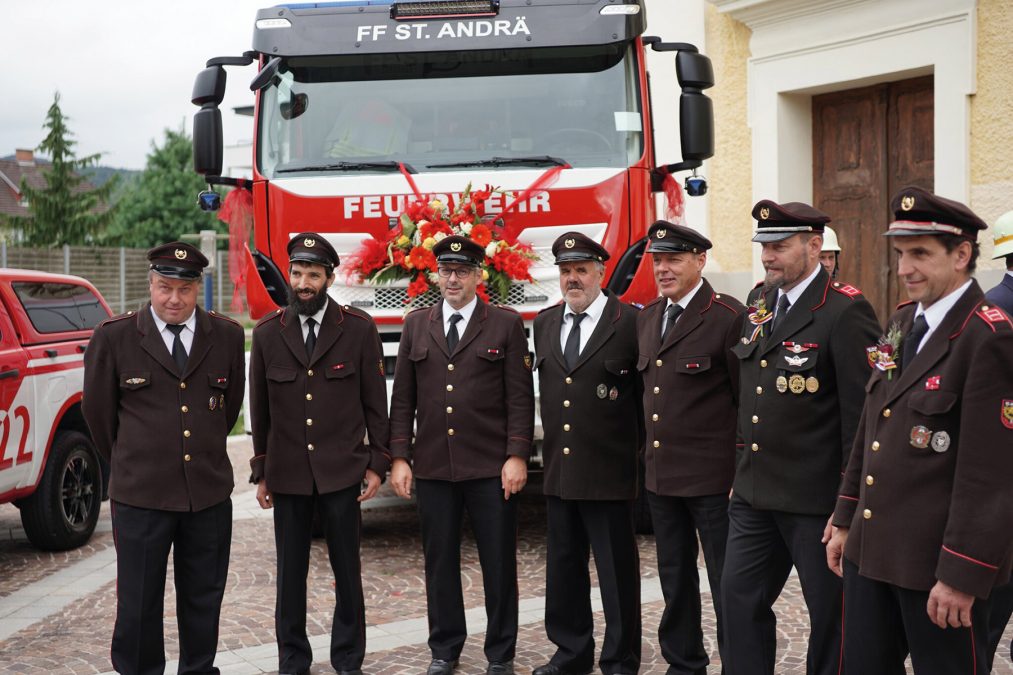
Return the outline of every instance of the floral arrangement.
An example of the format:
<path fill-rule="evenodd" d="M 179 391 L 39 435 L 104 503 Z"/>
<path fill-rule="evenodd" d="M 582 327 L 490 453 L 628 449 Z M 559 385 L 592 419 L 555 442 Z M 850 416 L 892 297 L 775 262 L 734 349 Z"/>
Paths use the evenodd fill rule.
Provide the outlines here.
<path fill-rule="evenodd" d="M 867 348 L 867 356 L 871 366 L 887 374 L 887 380 L 892 379 L 893 370 L 898 367 L 897 360 L 900 355 L 900 347 L 902 335 L 898 322 L 893 322 L 889 328 L 886 334 L 880 337 L 876 344 Z"/>
<path fill-rule="evenodd" d="M 382 239 L 371 238 L 362 241 L 361 246 L 348 257 L 342 266 L 348 278 L 354 278 L 357 282 L 378 285 L 404 279 L 410 280 L 407 290 L 408 303 L 430 291 L 438 289 L 436 257 L 431 250 L 436 243 L 447 236 L 456 235 L 468 237 L 485 249 L 485 259 L 481 267 L 481 281 L 476 292 L 484 301 L 489 302 L 488 288 L 492 287 L 503 301 L 514 281 L 531 281 L 530 266 L 537 257 L 530 246 L 504 238 L 502 222 L 485 213 L 485 203 L 497 189 L 486 185 L 484 190 L 473 190 L 470 182 L 453 210 L 438 200 L 426 202 L 422 199 L 411 201 L 400 215 L 397 225 Z"/>

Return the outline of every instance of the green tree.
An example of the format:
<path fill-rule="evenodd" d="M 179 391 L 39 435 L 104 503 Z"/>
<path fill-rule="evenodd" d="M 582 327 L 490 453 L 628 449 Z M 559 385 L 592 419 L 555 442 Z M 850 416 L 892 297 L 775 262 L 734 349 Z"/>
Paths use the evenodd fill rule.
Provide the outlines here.
<path fill-rule="evenodd" d="M 92 242 L 112 218 L 114 211 L 109 205 L 109 198 L 116 185 L 116 180 L 110 180 L 100 188 L 89 188 L 81 171 L 94 165 L 101 158 L 101 153 L 78 158 L 72 153 L 76 142 L 59 105 L 60 95 L 56 92 L 43 126 L 49 133 L 36 149 L 51 158 L 51 165 L 41 172 L 46 183 L 45 187 L 33 188 L 23 179 L 19 190 L 28 203 L 29 216 L 6 218 L 4 224 L 6 228 L 15 232 L 24 244 L 30 246 L 78 245 Z"/>
<path fill-rule="evenodd" d="M 227 228 L 214 214 L 201 211 L 196 204 L 196 195 L 207 186 L 199 175 L 192 170 L 192 140 L 182 127 L 176 131 L 166 129 L 163 143 L 160 147 L 153 140 L 151 152 L 147 156 L 146 167 L 137 179 L 122 194 L 118 202 L 116 216 L 103 239 L 106 243 L 143 248 L 178 239 L 184 234 L 195 233 L 203 229 L 211 229 L 227 233 Z"/>

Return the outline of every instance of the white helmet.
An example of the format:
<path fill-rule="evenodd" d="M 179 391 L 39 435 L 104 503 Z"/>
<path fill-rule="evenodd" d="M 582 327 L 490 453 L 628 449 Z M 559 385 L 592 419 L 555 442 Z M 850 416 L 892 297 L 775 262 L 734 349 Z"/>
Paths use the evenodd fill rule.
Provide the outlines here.
<path fill-rule="evenodd" d="M 1013 211 L 1008 211 L 1000 216 L 995 223 L 993 230 L 993 237 L 995 246 L 993 259 L 1002 258 L 1013 254 Z"/>
<path fill-rule="evenodd" d="M 841 251 L 835 231 L 830 226 L 825 226 L 824 228 L 822 252 L 839 252 Z M 1009 214 L 1013 217 L 1013 211 Z"/>

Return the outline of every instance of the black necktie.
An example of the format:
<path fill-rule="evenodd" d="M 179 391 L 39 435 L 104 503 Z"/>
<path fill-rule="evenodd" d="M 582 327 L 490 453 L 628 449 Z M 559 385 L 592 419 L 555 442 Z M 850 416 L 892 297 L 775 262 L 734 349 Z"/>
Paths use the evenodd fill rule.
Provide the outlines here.
<path fill-rule="evenodd" d="M 180 335 L 185 326 L 180 324 L 167 324 L 166 328 L 174 334 L 171 353 L 181 375 L 185 369 L 188 358 L 186 350 L 182 342 Z"/>
<path fill-rule="evenodd" d="M 674 325 L 684 309 L 681 305 L 673 304 L 666 309 L 665 316 L 665 324 L 662 336 L 662 342 L 663 344 L 671 332 Z"/>
<path fill-rule="evenodd" d="M 312 359 L 313 354 L 316 342 L 316 335 L 314 329 L 317 321 L 311 317 L 306 319 L 307 334 L 305 340 L 305 345 L 308 359 Z"/>
<path fill-rule="evenodd" d="M 452 355 L 460 339 L 457 323 L 463 319 L 463 316 L 459 313 L 453 313 L 450 318 L 450 325 L 447 335 L 448 352 Z"/>
<path fill-rule="evenodd" d="M 575 366 L 579 358 L 581 333 L 580 330 L 580 322 L 588 315 L 585 313 L 574 314 L 570 314 L 573 324 L 566 341 L 564 349 L 564 357 L 568 370 L 572 370 Z"/>
<path fill-rule="evenodd" d="M 771 335 L 775 332 L 783 322 L 791 306 L 791 304 L 786 294 L 782 294 L 778 301 L 775 315 L 771 329 Z"/>
<path fill-rule="evenodd" d="M 929 327 L 923 313 L 917 317 L 914 322 L 911 330 L 905 338 L 903 344 L 901 354 L 902 370 L 907 369 L 909 365 L 916 355 L 918 350 L 919 345 L 927 332 Z"/>

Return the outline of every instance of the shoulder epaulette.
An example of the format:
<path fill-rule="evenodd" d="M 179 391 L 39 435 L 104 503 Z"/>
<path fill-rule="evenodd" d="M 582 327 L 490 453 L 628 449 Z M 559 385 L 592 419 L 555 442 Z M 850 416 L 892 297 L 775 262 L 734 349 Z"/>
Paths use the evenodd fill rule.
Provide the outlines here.
<path fill-rule="evenodd" d="M 507 305 L 501 304 L 495 304 L 494 307 L 504 310 L 508 311 L 515 314 L 521 314 L 518 310 L 513 307 Z"/>
<path fill-rule="evenodd" d="M 138 312 L 131 310 L 128 312 L 108 318 L 101 322 L 100 322 L 99 326 L 102 326 L 128 318 L 134 317 Z"/>
<path fill-rule="evenodd" d="M 716 292 L 713 296 L 714 303 L 724 307 L 730 311 L 736 314 L 740 312 L 742 308 L 733 306 L 726 301 L 722 294 Z"/>
<path fill-rule="evenodd" d="M 281 317 L 283 313 L 283 309 L 278 309 L 274 311 L 261 318 L 256 325 L 257 327 L 270 321 Z"/>
<path fill-rule="evenodd" d="M 354 316 L 361 319 L 371 320 L 372 318 L 369 314 L 364 311 L 360 309 L 347 304 L 342 304 L 344 305 L 340 305 L 342 311 L 346 313 L 351 316 Z"/>
<path fill-rule="evenodd" d="M 838 282 L 833 282 L 830 287 L 839 293 L 848 297 L 853 298 L 861 296 L 862 294 L 861 290 L 849 284 Z"/>
<path fill-rule="evenodd" d="M 908 300 L 901 302 L 896 305 L 895 310 L 899 310 L 907 306 L 914 304 L 914 300 Z"/>
<path fill-rule="evenodd" d="M 556 303 L 552 305 L 546 307 L 541 310 L 539 310 L 538 314 L 544 313 L 551 310 L 556 308 L 561 304 L 564 302 L 561 300 Z"/>
<path fill-rule="evenodd" d="M 654 305 L 660 302 L 667 301 L 667 298 L 664 296 L 660 296 L 648 302 L 645 306 L 644 304 L 643 308 L 645 309 Z"/>
<path fill-rule="evenodd" d="M 236 320 L 228 316 L 218 313 L 213 310 L 209 310 L 207 313 L 211 317 L 226 321 L 242 328 L 242 324 L 241 324 Z"/>
<path fill-rule="evenodd" d="M 1007 325 L 1013 328 L 1013 322 L 1007 314 L 1000 308 L 992 305 L 984 304 L 974 313 L 981 319 L 988 324 L 994 332 L 996 326 Z"/>

